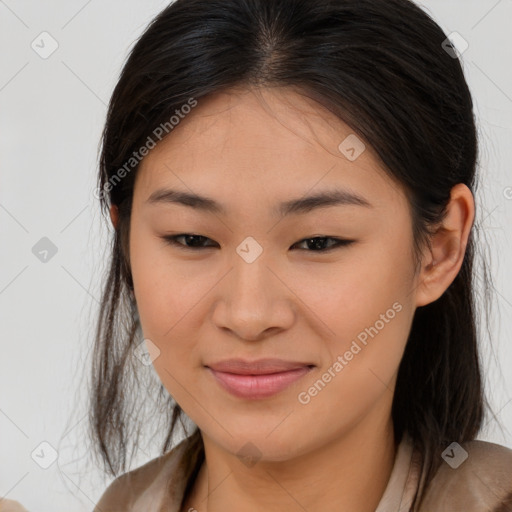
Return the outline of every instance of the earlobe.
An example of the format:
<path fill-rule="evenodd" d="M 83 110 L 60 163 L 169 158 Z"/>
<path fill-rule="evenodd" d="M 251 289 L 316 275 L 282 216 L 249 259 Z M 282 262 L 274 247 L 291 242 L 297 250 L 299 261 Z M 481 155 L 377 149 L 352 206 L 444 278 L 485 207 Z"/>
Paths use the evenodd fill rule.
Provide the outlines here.
<path fill-rule="evenodd" d="M 441 296 L 455 279 L 462 265 L 471 229 L 473 225 L 475 213 L 474 200 L 472 193 L 465 184 L 457 184 L 452 189 L 446 215 L 439 227 L 431 238 L 431 246 L 425 255 L 422 270 L 420 274 L 416 292 L 416 306 L 423 306 L 435 301 Z"/>
<path fill-rule="evenodd" d="M 117 205 L 111 205 L 110 210 L 110 217 L 115 230 L 116 228 L 117 230 L 118 218 L 118 209 Z"/>

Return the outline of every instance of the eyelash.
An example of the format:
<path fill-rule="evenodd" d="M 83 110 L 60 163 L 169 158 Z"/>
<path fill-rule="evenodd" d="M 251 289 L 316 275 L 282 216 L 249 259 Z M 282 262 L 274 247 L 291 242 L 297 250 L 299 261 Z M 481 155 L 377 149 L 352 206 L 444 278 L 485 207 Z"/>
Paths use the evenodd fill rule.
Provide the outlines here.
<path fill-rule="evenodd" d="M 331 237 L 316 236 L 316 237 L 305 238 L 294 244 L 293 246 L 313 240 L 333 240 L 337 243 L 327 249 L 314 250 L 302 249 L 299 250 L 304 250 L 308 252 L 327 253 L 335 249 L 345 247 L 355 242 L 355 240 L 342 239 Z M 179 249 L 187 251 L 194 251 L 206 249 L 214 246 L 198 247 L 189 247 L 177 241 L 178 238 L 185 237 L 193 237 L 211 240 L 201 235 L 185 233 L 177 235 L 169 235 L 160 237 L 168 244 L 174 246 L 175 246 Z"/>

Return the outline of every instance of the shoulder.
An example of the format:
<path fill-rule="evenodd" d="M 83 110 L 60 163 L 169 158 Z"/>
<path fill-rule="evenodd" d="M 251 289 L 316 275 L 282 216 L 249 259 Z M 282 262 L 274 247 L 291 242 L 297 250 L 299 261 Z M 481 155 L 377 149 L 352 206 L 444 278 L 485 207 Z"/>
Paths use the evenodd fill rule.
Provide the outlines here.
<path fill-rule="evenodd" d="M 178 469 L 186 446 L 185 439 L 168 452 L 151 460 L 142 466 L 123 474 L 114 479 L 103 493 L 92 512 L 128 512 L 134 507 L 139 508 L 142 504 L 153 505 L 160 504 L 166 493 L 167 486 L 171 478 L 179 476 Z"/>
<path fill-rule="evenodd" d="M 460 445 L 455 443 L 447 448 L 443 453 L 443 461 L 434 478 L 426 490 L 425 499 L 421 510 L 433 510 L 440 511 L 463 510 L 467 512 L 480 512 L 485 510 L 499 512 L 512 510 L 512 491 L 512 450 L 504 446 L 486 441 L 474 440 Z"/>
<path fill-rule="evenodd" d="M 4 498 L 0 498 L 0 512 L 28 512 L 26 508 L 21 505 L 22 504 L 16 501 Z"/>

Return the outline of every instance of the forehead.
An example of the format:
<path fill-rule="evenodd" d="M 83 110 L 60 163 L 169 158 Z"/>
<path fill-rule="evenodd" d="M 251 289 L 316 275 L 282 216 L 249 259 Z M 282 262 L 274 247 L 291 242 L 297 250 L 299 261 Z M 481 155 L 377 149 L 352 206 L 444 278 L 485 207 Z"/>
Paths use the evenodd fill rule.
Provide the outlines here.
<path fill-rule="evenodd" d="M 292 147 L 297 151 L 308 151 L 316 153 L 323 150 L 339 156 L 338 144 L 353 133 L 352 129 L 340 119 L 321 105 L 303 94 L 289 87 L 258 88 L 252 87 L 243 88 L 239 87 L 216 93 L 198 100 L 198 105 L 192 109 L 188 115 L 183 115 L 170 134 L 150 154 L 149 160 L 163 157 L 172 146 L 179 151 L 178 146 L 193 147 L 197 151 L 193 154 L 202 154 L 220 148 L 227 150 L 236 150 L 236 155 L 241 155 L 244 151 L 257 149 L 275 152 L 284 147 Z"/>
<path fill-rule="evenodd" d="M 221 92 L 198 100 L 198 104 L 174 128 L 142 161 L 137 174 L 136 194 L 143 194 L 145 199 L 158 187 L 178 185 L 212 196 L 250 197 L 259 194 L 266 198 L 305 194 L 314 187 L 328 187 L 344 185 L 382 202 L 395 200 L 400 188 L 385 173 L 372 148 L 357 138 L 350 127 L 335 115 L 313 100 L 289 88 L 244 89 L 240 88 Z M 350 160 L 345 152 L 346 140 L 362 144 L 355 149 L 363 152 L 354 160 Z"/>

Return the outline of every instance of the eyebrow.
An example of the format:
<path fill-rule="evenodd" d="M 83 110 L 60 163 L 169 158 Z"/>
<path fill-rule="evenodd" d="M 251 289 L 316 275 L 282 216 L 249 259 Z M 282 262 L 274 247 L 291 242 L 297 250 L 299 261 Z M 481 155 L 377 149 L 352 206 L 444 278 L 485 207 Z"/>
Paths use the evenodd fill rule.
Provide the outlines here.
<path fill-rule="evenodd" d="M 372 208 L 372 205 L 363 197 L 351 191 L 342 189 L 332 189 L 319 192 L 315 194 L 283 202 L 277 205 L 273 210 L 273 215 L 282 216 L 304 214 L 317 209 L 328 207 L 350 205 L 355 205 Z M 151 194 L 146 203 L 153 204 L 177 204 L 185 206 L 208 213 L 226 215 L 227 211 L 222 205 L 213 199 L 193 193 L 170 189 L 158 189 Z"/>

